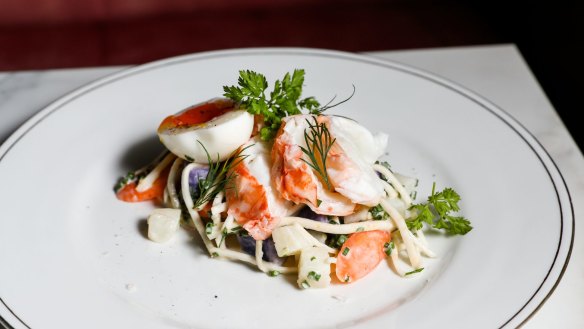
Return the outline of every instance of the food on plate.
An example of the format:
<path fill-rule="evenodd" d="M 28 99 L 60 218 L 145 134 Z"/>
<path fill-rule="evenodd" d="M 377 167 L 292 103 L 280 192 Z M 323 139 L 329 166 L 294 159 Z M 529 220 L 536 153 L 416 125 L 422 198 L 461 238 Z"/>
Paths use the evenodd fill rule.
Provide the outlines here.
<path fill-rule="evenodd" d="M 203 103 L 192 106 L 174 115 L 169 116 L 163 120 L 158 129 L 158 135 L 160 140 L 170 152 L 183 159 L 194 162 L 204 162 L 208 159 L 202 145 L 213 150 L 213 160 L 217 160 L 215 156 L 221 161 L 225 160 L 229 155 L 248 140 L 251 134 L 254 123 L 253 115 L 238 107 L 233 101 L 222 98 L 216 98 Z"/>
<path fill-rule="evenodd" d="M 173 153 L 165 152 L 151 164 L 138 170 L 129 173 L 124 177 L 120 179 L 114 188 L 117 198 L 126 202 L 139 202 L 161 198 L 166 188 L 168 175 L 171 167 L 172 162 L 175 157 Z"/>
<path fill-rule="evenodd" d="M 335 282 L 340 284 L 355 282 L 371 272 L 386 258 L 392 264 L 393 269 L 399 276 L 408 276 L 423 271 L 423 257 L 435 257 L 424 236 L 424 231 L 444 230 L 448 235 L 465 234 L 473 228 L 465 217 L 458 216 L 460 196 L 450 187 L 437 192 L 435 184 L 426 202 L 415 203 L 417 179 L 396 173 L 381 158 L 387 149 L 388 135 L 380 132 L 373 133 L 353 119 L 324 113 L 327 109 L 346 103 L 353 95 L 339 102 L 322 105 L 313 97 L 300 98 L 304 81 L 304 70 L 297 70 L 276 81 L 271 92 L 267 93 L 268 85 L 266 77 L 253 71 L 240 71 L 238 86 L 224 86 L 224 98 L 216 98 L 190 107 L 163 120 L 158 130 L 158 136 L 168 150 L 151 164 L 120 179 L 116 187 L 116 195 L 121 201 L 133 202 L 157 199 L 168 208 L 155 210 L 148 220 L 150 240 L 166 243 L 173 236 L 182 217 L 182 224 L 194 226 L 211 257 L 242 261 L 256 265 L 258 269 L 272 276 L 296 272 L 299 288 L 324 288 Z M 410 267 L 403 271 L 403 263 Z"/>

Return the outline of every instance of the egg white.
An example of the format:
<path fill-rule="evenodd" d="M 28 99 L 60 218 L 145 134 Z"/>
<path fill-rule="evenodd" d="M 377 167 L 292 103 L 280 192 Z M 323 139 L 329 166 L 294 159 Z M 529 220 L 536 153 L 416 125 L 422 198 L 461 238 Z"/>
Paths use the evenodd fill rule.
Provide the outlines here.
<path fill-rule="evenodd" d="M 204 146 L 213 161 L 222 161 L 226 159 L 238 148 L 249 140 L 253 129 L 254 121 L 253 115 L 243 110 L 233 110 L 225 113 L 205 123 L 185 128 L 178 128 L 168 129 L 158 133 L 161 142 L 174 154 L 180 158 L 198 163 L 207 163 L 208 159 L 204 149 L 201 144 Z"/>

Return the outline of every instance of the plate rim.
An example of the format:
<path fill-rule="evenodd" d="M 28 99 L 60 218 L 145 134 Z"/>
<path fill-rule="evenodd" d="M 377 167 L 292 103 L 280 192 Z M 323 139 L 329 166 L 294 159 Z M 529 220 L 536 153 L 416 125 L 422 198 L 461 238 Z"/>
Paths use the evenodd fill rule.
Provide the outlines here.
<path fill-rule="evenodd" d="M 373 65 L 399 71 L 439 85 L 473 102 L 499 119 L 519 136 L 529 147 L 544 168 L 554 188 L 560 213 L 560 235 L 556 252 L 553 261 L 541 283 L 524 304 L 498 328 L 503 328 L 515 321 L 519 322 L 516 326 L 522 326 L 532 318 L 554 292 L 559 283 L 562 279 L 570 260 L 573 249 L 575 228 L 575 219 L 574 208 L 571 195 L 564 177 L 555 161 L 539 141 L 524 125 L 503 109 L 491 101 L 470 89 L 437 74 L 395 61 L 377 58 L 373 56 L 334 50 L 314 48 L 282 47 L 265 47 L 255 48 L 237 48 L 202 52 L 172 57 L 124 69 L 86 84 L 64 95 L 43 108 L 27 120 L 0 145 L 0 162 L 21 139 L 46 118 L 76 99 L 101 87 L 119 80 L 151 70 L 187 62 L 226 57 L 264 55 L 291 55 L 313 57 L 328 57 Z M 13 324 L 9 323 L 5 316 L 15 319 L 26 328 L 31 329 L 9 306 L 0 295 L 0 324 L 6 323 L 11 329 Z M 545 294 L 533 310 L 521 317 L 525 310 L 540 293 Z M 562 249 L 565 249 L 564 230 L 569 234 L 569 246 L 564 259 L 558 258 Z M 564 193 L 569 210 L 564 214 L 562 198 L 558 186 Z M 548 282 L 551 272 L 557 269 L 562 266 L 554 282 Z M 546 283 L 552 284 L 548 291 L 540 292 Z M 554 179 L 554 174 L 558 174 L 559 180 Z M 550 161 L 551 167 L 546 165 L 546 161 Z"/>

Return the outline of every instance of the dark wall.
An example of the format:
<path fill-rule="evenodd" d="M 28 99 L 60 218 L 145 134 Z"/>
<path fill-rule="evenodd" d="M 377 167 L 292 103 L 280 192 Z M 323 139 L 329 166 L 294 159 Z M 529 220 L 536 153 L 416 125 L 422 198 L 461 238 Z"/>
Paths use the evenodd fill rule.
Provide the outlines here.
<path fill-rule="evenodd" d="M 480 4 L 474 4 L 475 11 L 481 15 L 482 19 L 490 23 L 494 33 L 515 43 L 520 50 L 554 106 L 562 118 L 567 127 L 582 149 L 584 140 L 583 121 L 578 119 L 584 110 L 583 94 L 584 86 L 584 5 L 582 1 L 533 1 L 526 5 L 518 2 L 494 0 Z"/>
<path fill-rule="evenodd" d="M 571 132 L 578 140 L 583 139 L 577 115 L 582 108 L 579 96 L 584 85 L 582 79 L 584 72 L 581 61 L 584 57 L 584 7 L 579 1 L 522 2 L 495 0 L 479 2 L 459 0 L 278 0 L 150 0 L 128 1 L 104 0 L 29 0 L 27 7 L 22 0 L 0 0 L 0 71 L 111 65 L 138 64 L 166 57 L 201 51 L 240 47 L 289 46 L 325 48 L 353 51 L 389 50 L 457 46 L 513 42 L 517 45 Z"/>

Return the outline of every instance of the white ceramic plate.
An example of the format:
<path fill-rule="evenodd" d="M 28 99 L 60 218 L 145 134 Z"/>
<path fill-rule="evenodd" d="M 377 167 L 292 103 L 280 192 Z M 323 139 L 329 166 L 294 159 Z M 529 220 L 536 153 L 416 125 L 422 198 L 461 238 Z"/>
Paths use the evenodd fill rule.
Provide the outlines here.
<path fill-rule="evenodd" d="M 407 66 L 346 53 L 301 49 L 252 49 L 206 53 L 170 59 L 131 69 L 90 84 L 52 104 L 26 123 L 0 149 L 0 316 L 14 328 L 339 328 L 351 327 L 374 328 L 482 328 L 515 327 L 528 319 L 554 290 L 568 260 L 572 242 L 573 216 L 569 194 L 558 169 L 538 142 L 521 125 L 491 103 L 450 82 Z M 452 186 L 463 196 L 461 213 L 471 219 L 475 229 L 464 237 L 430 236 L 432 245 L 440 257 L 425 261 L 425 271 L 409 279 L 398 278 L 383 263 L 369 276 L 351 285 L 337 285 L 325 290 L 301 291 L 295 287 L 294 278 L 271 278 L 245 265 L 209 259 L 198 241 L 183 231 L 168 244 L 155 244 L 144 237 L 143 224 L 153 205 L 117 202 L 111 189 L 118 176 L 150 160 L 160 149 L 154 132 L 163 117 L 195 103 L 220 95 L 224 84 L 235 84 L 239 69 L 250 69 L 265 73 L 271 82 L 297 67 L 307 70 L 304 95 L 314 95 L 323 102 L 335 95 L 348 96 L 355 84 L 357 92 L 349 102 L 331 112 L 355 118 L 373 131 L 384 131 L 390 135 L 388 158 L 395 170 L 420 178 L 419 196 L 426 197 L 434 180 L 439 187 Z"/>

